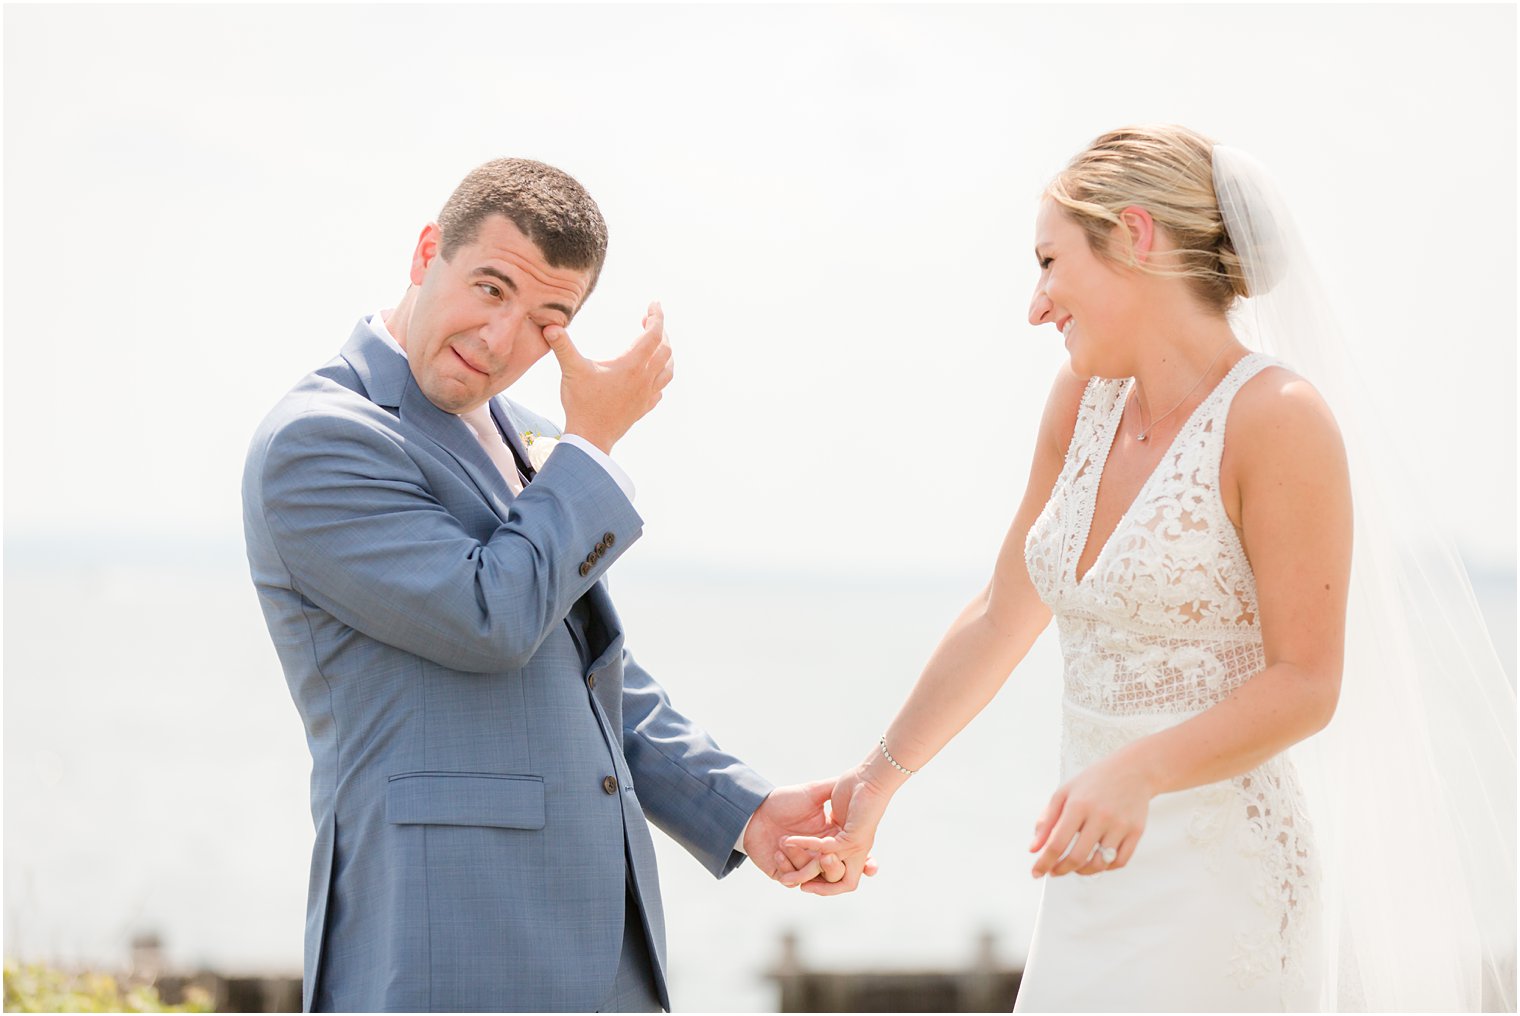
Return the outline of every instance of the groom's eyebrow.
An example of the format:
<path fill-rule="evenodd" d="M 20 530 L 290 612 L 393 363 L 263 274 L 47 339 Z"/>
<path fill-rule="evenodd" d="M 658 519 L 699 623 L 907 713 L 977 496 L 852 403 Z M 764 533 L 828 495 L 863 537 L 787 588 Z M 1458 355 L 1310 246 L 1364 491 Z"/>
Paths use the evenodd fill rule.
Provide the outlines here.
<path fill-rule="evenodd" d="M 483 266 L 475 269 L 473 273 L 476 276 L 485 276 L 493 278 L 499 281 L 515 294 L 520 290 L 513 279 L 499 270 L 489 266 Z"/>
<path fill-rule="evenodd" d="M 488 276 L 499 281 L 515 294 L 519 292 L 519 288 L 515 282 L 510 276 L 491 266 L 482 266 L 474 269 L 473 276 Z M 548 303 L 544 305 L 547 309 L 559 311 L 569 319 L 573 319 L 574 311 L 565 305 L 558 303 Z"/>

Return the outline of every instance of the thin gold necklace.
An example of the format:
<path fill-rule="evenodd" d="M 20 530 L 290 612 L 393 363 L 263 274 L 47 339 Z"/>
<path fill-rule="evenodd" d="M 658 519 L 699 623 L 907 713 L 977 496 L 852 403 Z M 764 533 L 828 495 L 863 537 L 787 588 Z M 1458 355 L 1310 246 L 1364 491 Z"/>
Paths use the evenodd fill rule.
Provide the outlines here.
<path fill-rule="evenodd" d="M 1160 422 L 1168 417 L 1190 398 L 1211 372 L 1226 348 L 1232 343 L 1233 339 L 1222 344 L 1215 356 L 1198 380 L 1181 399 L 1168 411 L 1155 419 L 1147 426 L 1142 427 L 1135 437 L 1138 442 L 1145 442 L 1149 435 Z M 1145 413 L 1143 394 L 1139 399 L 1139 407 L 1143 421 Z M 1136 384 L 1137 389 L 1139 385 L 1138 378 Z"/>

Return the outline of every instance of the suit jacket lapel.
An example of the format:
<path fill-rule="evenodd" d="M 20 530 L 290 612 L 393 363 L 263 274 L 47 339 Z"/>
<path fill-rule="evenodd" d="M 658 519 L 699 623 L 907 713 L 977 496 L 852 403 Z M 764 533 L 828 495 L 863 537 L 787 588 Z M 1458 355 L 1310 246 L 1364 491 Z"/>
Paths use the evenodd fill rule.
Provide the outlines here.
<path fill-rule="evenodd" d="M 368 398 L 377 405 L 395 411 L 403 422 L 416 428 L 449 453 L 461 470 L 474 484 L 497 516 L 505 521 L 513 494 L 467 424 L 458 417 L 434 406 L 417 386 L 404 353 L 372 328 L 367 318 L 360 320 L 341 354 L 359 377 Z"/>
<path fill-rule="evenodd" d="M 361 319 L 340 353 L 360 379 L 365 395 L 378 406 L 394 411 L 400 408 L 404 391 L 411 375 L 408 363 L 400 349 L 389 343 L 370 327 L 367 319 Z"/>
<path fill-rule="evenodd" d="M 522 436 L 523 432 L 522 427 L 513 414 L 508 400 L 500 395 L 491 400 L 490 405 L 493 418 L 502 432 L 518 463 L 519 468 L 527 479 L 531 480 L 536 474 Z"/>
<path fill-rule="evenodd" d="M 494 512 L 502 521 L 506 521 L 513 496 L 504 479 L 466 423 L 457 416 L 443 411 L 430 402 L 410 376 L 401 400 L 400 417 L 403 422 L 415 427 L 450 454 L 466 475 L 470 478 Z"/>

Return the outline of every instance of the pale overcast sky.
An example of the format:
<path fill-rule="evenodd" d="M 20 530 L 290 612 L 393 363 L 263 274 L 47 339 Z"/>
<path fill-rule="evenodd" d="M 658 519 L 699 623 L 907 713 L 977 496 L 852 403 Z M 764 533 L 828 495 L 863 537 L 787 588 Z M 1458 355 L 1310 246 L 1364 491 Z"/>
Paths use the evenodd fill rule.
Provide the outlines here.
<path fill-rule="evenodd" d="M 1515 11 L 1513 6 L 797 6 L 135 7 L 8 7 L 5 11 L 5 522 L 8 541 L 31 536 L 240 539 L 239 484 L 245 446 L 258 419 L 298 376 L 334 355 L 358 317 L 399 298 L 414 238 L 465 171 L 509 153 L 551 161 L 578 176 L 604 206 L 613 242 L 599 289 L 571 332 L 585 351 L 612 355 L 632 339 L 647 301 L 664 301 L 679 374 L 665 401 L 616 451 L 638 484 L 645 560 L 815 570 L 988 567 L 1022 489 L 1039 408 L 1062 353 L 1056 332 L 1027 326 L 1033 216 L 1042 183 L 1098 132 L 1134 121 L 1180 121 L 1254 153 L 1282 179 L 1386 406 L 1388 426 L 1429 479 L 1438 512 L 1470 557 L 1507 566 L 1515 555 Z M 518 398 L 559 416 L 552 358 L 518 384 Z"/>

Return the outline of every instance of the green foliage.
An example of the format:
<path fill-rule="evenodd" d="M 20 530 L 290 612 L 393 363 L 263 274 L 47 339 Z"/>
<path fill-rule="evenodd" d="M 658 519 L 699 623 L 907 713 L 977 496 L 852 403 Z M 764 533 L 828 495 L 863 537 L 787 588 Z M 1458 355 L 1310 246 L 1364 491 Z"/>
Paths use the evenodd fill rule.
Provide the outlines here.
<path fill-rule="evenodd" d="M 4 1011 L 10 1012 L 211 1012 L 211 1000 L 203 989 L 190 988 L 186 1002 L 180 1005 L 165 1005 L 153 985 L 123 984 L 113 975 L 95 972 L 71 973 L 32 963 L 22 964 L 7 959 L 4 963 Z"/>

